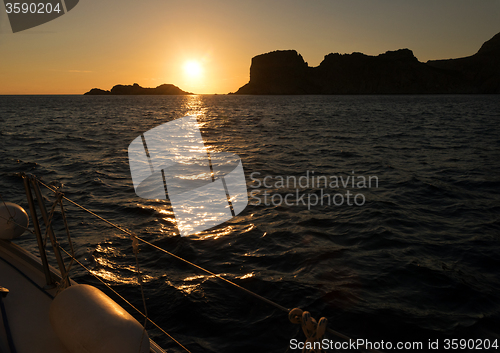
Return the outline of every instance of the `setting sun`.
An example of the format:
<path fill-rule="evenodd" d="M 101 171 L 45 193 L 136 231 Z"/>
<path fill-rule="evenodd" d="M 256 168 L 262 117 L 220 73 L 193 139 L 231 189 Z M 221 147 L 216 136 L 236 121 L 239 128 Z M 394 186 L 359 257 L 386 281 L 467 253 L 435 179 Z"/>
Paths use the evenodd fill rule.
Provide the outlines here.
<path fill-rule="evenodd" d="M 202 72 L 202 68 L 200 64 L 196 61 L 189 61 L 185 63 L 184 68 L 185 73 L 190 77 L 194 78 L 200 76 Z"/>

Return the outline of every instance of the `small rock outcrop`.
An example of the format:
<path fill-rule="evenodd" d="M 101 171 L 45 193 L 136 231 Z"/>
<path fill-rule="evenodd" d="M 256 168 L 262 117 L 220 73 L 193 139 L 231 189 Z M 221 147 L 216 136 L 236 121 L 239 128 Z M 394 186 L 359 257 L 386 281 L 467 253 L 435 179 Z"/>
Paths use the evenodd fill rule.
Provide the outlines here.
<path fill-rule="evenodd" d="M 85 95 L 189 95 L 193 93 L 186 92 L 182 90 L 176 86 L 171 84 L 163 84 L 154 88 L 146 88 L 142 87 L 136 83 L 132 85 L 116 85 L 109 91 L 101 90 L 103 89 L 94 88 L 84 94 Z"/>

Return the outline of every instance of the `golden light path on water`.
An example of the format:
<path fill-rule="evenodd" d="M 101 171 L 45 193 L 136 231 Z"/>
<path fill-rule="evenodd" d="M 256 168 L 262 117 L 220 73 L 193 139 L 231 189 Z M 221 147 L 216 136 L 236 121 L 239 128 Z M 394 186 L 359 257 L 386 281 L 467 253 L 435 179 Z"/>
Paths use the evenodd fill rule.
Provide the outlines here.
<path fill-rule="evenodd" d="M 199 203 L 190 206 L 184 205 L 181 206 L 184 215 L 193 215 L 193 217 L 185 217 L 181 223 L 177 220 L 170 203 L 162 200 L 157 200 L 159 207 L 152 206 L 159 216 L 160 232 L 166 235 L 172 236 L 176 234 L 171 228 L 185 229 L 194 228 L 196 229 L 203 228 L 203 224 L 212 224 L 217 223 L 218 216 L 205 211 L 205 204 Z M 199 146 L 195 145 L 193 150 L 190 146 L 190 151 L 196 154 L 201 152 L 206 153 L 208 158 L 220 152 L 230 152 L 210 142 L 210 131 L 217 129 L 220 123 L 220 117 L 209 112 L 202 96 L 196 95 L 183 96 L 185 100 L 181 110 L 183 116 L 195 116 L 197 121 L 197 126 L 193 129 L 200 130 L 203 141 L 203 150 L 200 151 Z M 234 233 L 235 229 L 233 225 L 226 225 L 222 224 L 203 231 L 195 232 L 189 236 L 195 240 L 200 240 L 217 239 Z M 212 181 L 213 173 L 210 176 L 205 173 L 197 173 L 178 177 L 181 180 L 203 180 Z M 237 229 L 240 231 L 247 232 L 255 227 L 252 223 L 243 230 Z M 180 164 L 190 164 L 189 160 L 183 158 Z"/>
<path fill-rule="evenodd" d="M 120 259 L 126 256 L 110 244 L 103 243 L 98 245 L 93 256 L 96 263 L 95 267 L 91 272 L 102 279 L 113 284 L 126 284 L 137 285 L 138 283 L 135 265 L 120 265 L 110 258 Z M 207 117 L 207 109 L 200 95 L 185 96 L 185 102 L 183 106 L 183 116 L 195 116 L 204 141 L 204 151 L 209 155 L 221 152 L 229 152 L 218 146 L 206 140 L 207 131 L 218 128 L 220 117 L 216 116 Z M 169 201 L 156 199 L 148 205 L 137 202 L 136 207 L 154 212 L 154 227 L 147 229 L 151 234 L 158 233 L 158 238 L 179 236 L 175 214 Z M 189 235 L 189 239 L 195 241 L 203 241 L 216 240 L 222 237 L 230 236 L 235 233 L 240 234 L 253 230 L 256 226 L 250 221 L 253 215 L 249 215 L 248 223 L 244 225 L 224 224 L 199 232 Z M 214 276 L 206 275 L 194 275 L 178 280 L 171 278 L 165 280 L 166 283 L 187 295 L 203 296 L 202 284 Z M 206 174 L 184 176 L 181 178 L 187 180 L 206 179 Z M 256 275 L 252 272 L 237 276 L 241 279 L 247 279 Z M 155 278 L 143 272 L 143 281 L 148 282 Z"/>
<path fill-rule="evenodd" d="M 93 257 L 96 263 L 96 268 L 89 270 L 92 274 L 104 280 L 109 283 L 116 284 L 123 284 L 136 285 L 138 284 L 136 267 L 130 262 L 126 265 L 120 265 L 108 257 L 112 256 L 118 259 L 126 256 L 110 245 L 106 246 L 102 244 L 98 244 Z M 155 278 L 144 273 L 142 278 L 145 283 Z M 124 275 L 122 272 L 129 273 L 129 275 Z"/>
<path fill-rule="evenodd" d="M 203 296 L 204 294 L 201 285 L 208 280 L 216 277 L 209 275 L 195 275 L 193 276 L 189 276 L 183 279 L 181 284 L 176 284 L 171 281 L 167 280 L 166 283 L 171 286 L 172 286 L 181 291 L 186 295 L 190 295 Z M 255 276 L 254 272 L 250 272 L 242 276 L 236 277 L 239 279 L 247 279 Z"/>

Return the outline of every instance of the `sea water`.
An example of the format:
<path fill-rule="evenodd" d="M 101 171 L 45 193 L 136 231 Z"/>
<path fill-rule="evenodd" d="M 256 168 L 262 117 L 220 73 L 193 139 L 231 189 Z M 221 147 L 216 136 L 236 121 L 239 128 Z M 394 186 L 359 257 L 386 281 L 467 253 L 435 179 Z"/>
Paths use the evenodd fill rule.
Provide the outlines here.
<path fill-rule="evenodd" d="M 301 307 L 317 319 L 323 316 L 329 319 L 329 327 L 357 339 L 397 342 L 420 341 L 426 348 L 429 341 L 455 339 L 500 339 L 500 102 L 497 96 L 200 96 L 0 96 L 0 195 L 27 208 L 22 182 L 15 173 L 31 173 L 63 192 L 66 196 L 154 244 L 203 267 L 288 308 Z M 194 352 L 284 352 L 292 339 L 305 340 L 282 312 L 213 277 L 141 243 L 139 256 L 149 317 Z M 187 115 L 196 115 L 208 153 L 231 152 L 241 157 L 250 201 L 244 211 L 226 223 L 192 236 L 179 237 L 174 214 L 165 200 L 144 200 L 135 194 L 128 162 L 127 147 L 137 136 L 159 125 Z M 77 259 L 92 271 L 92 275 L 73 264 L 70 275 L 77 281 L 97 285 L 123 306 L 130 309 L 98 282 L 95 274 L 142 310 L 142 303 L 130 237 L 65 203 Z M 151 335 L 162 347 L 181 352 L 177 345 L 148 325 Z M 16 242 L 36 252 L 36 242 L 27 232 Z M 58 224 L 56 233 L 66 247 L 64 227 Z M 49 207 L 54 196 L 44 192 Z"/>

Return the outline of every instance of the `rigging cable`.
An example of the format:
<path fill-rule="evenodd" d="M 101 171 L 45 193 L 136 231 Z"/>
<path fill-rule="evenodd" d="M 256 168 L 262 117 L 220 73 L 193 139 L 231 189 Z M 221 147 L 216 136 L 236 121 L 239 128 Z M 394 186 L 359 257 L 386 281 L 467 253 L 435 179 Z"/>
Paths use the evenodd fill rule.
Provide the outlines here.
<path fill-rule="evenodd" d="M 241 286 L 218 274 L 212 272 L 183 258 L 157 246 L 137 236 L 131 232 L 108 220 L 100 216 L 88 209 L 64 196 L 62 198 L 111 226 L 117 229 L 131 237 L 131 240 L 135 238 L 140 241 L 181 261 L 182 261 L 211 275 L 222 280 L 243 291 L 275 307 L 284 312 L 289 313 L 290 310 L 281 305 L 270 300 Z M 341 333 L 330 328 L 325 330 L 338 337 L 350 342 L 355 340 Z M 377 350 L 368 348 L 365 345 L 361 344 L 358 346 L 365 350 L 376 353 L 381 353 Z M 37 179 L 38 182 L 45 187 L 54 192 L 58 192 L 44 183 Z M 137 310 L 134 306 L 135 311 Z"/>
<path fill-rule="evenodd" d="M 63 248 L 59 246 L 61 250 L 67 254 L 70 257 L 79 265 L 98 280 L 122 300 L 142 316 L 149 322 L 152 324 L 162 332 L 186 351 L 186 352 L 191 353 L 189 350 L 157 324 L 149 318 L 131 303 L 100 278 L 100 277 L 96 275 L 89 269 L 79 261 L 75 258 Z"/>

